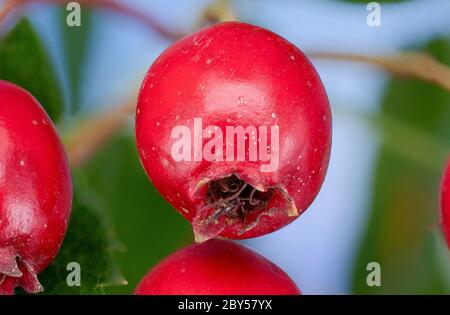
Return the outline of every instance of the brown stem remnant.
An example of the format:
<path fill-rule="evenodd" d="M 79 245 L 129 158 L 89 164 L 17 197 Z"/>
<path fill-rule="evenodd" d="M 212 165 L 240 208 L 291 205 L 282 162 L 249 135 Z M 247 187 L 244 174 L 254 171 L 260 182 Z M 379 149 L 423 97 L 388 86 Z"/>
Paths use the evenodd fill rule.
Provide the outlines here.
<path fill-rule="evenodd" d="M 214 212 L 212 217 L 215 221 L 222 216 L 225 216 L 233 218 L 243 218 L 251 211 L 265 207 L 272 194 L 272 191 L 262 192 L 244 182 L 244 181 L 233 175 L 222 179 L 210 182 L 208 186 L 208 192 L 206 198 L 207 203 L 200 211 L 211 208 L 213 208 Z"/>

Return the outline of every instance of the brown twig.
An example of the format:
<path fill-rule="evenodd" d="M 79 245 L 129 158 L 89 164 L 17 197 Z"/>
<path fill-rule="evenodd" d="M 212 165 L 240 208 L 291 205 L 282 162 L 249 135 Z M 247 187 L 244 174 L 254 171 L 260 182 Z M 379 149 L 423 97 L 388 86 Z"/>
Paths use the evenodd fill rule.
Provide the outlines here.
<path fill-rule="evenodd" d="M 424 53 L 410 52 L 387 56 L 374 56 L 339 53 L 321 53 L 313 53 L 307 54 L 313 58 L 328 59 L 335 59 L 353 61 L 363 62 L 371 64 L 381 68 L 396 75 L 402 76 L 413 77 L 436 84 L 450 91 L 450 67 L 444 64 L 439 62 L 429 55 Z"/>
<path fill-rule="evenodd" d="M 20 5 L 23 0 L 8 0 L 4 5 L 0 11 L 0 22 L 4 20 L 18 5 Z"/>
<path fill-rule="evenodd" d="M 79 167 L 91 157 L 114 135 L 126 125 L 128 120 L 134 112 L 136 106 L 134 100 L 127 103 L 112 110 L 110 109 L 104 112 L 97 114 L 90 118 L 88 118 L 77 125 L 74 129 L 70 131 L 64 142 L 70 163 L 72 167 Z"/>
<path fill-rule="evenodd" d="M 17 10 L 23 2 L 25 0 L 7 0 L 7 2 L 0 9 L 0 26 L 1 26 L 3 21 L 5 21 L 8 17 L 12 15 L 13 12 Z M 4 34 L 5 32 L 0 28 L 0 39 Z"/>
<path fill-rule="evenodd" d="M 164 26 L 152 16 L 141 11 L 135 9 L 129 6 L 124 5 L 115 0 L 82 0 L 78 2 L 81 3 L 79 4 L 97 8 L 101 8 L 117 12 L 128 16 L 141 22 L 150 29 L 154 31 L 163 37 L 169 40 L 177 40 L 184 35 L 180 32 L 175 32 L 168 29 Z M 68 2 L 65 0 L 44 0 L 50 2 Z M 36 1 L 41 1 L 39 0 L 33 0 Z"/>
<path fill-rule="evenodd" d="M 157 33 L 164 38 L 171 40 L 175 40 L 181 37 L 184 34 L 177 32 L 171 31 L 158 22 L 155 18 L 150 15 L 122 4 L 114 0 L 78 0 L 77 2 L 82 6 L 105 9 L 113 11 L 128 16 L 141 22 L 151 30 Z M 0 12 L 0 25 L 12 11 L 30 3 L 45 3 L 63 5 L 69 2 L 68 0 L 9 0 L 9 1 Z"/>

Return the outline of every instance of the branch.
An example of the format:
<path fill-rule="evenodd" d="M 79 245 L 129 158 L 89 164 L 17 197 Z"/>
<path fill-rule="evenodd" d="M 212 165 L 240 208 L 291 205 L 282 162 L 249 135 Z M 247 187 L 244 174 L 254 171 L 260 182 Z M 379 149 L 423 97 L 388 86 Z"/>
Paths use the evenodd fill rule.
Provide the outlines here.
<path fill-rule="evenodd" d="M 22 4 L 23 0 L 8 0 L 3 6 L 0 10 L 0 26 L 5 19 L 17 8 Z"/>
<path fill-rule="evenodd" d="M 122 4 L 115 0 L 78 0 L 77 2 L 82 6 L 104 9 L 110 10 L 130 17 L 141 22 L 149 29 L 157 33 L 162 37 L 172 41 L 180 38 L 183 34 L 169 30 L 166 28 L 150 15 L 144 13 L 140 11 Z M 69 0 L 9 0 L 9 2 L 4 6 L 0 12 L 0 25 L 12 11 L 33 2 L 36 3 L 46 3 L 60 5 L 68 4 Z"/>
<path fill-rule="evenodd" d="M 166 28 L 161 24 L 152 16 L 141 11 L 135 9 L 129 6 L 124 5 L 115 0 L 81 0 L 77 1 L 82 5 L 85 5 L 91 7 L 105 9 L 117 12 L 130 17 L 139 21 L 145 25 L 149 29 L 156 32 L 163 37 L 169 40 L 177 40 L 184 35 L 180 32 L 174 32 Z M 66 0 L 44 0 L 50 2 L 60 2 L 64 3 L 69 2 Z M 32 0 L 35 1 L 43 1 L 41 0 Z"/>
<path fill-rule="evenodd" d="M 15 8 L 17 6 L 20 4 L 21 0 L 8 0 L 4 5 L 0 11 L 0 21 L 4 20 Z"/>
<path fill-rule="evenodd" d="M 439 62 L 429 55 L 424 53 L 410 52 L 387 56 L 374 56 L 338 53 L 322 53 L 310 53 L 309 56 L 313 58 L 328 59 L 335 59 L 362 62 L 372 64 L 396 75 L 416 78 L 436 84 L 449 91 L 450 91 L 450 67 L 444 64 Z"/>
<path fill-rule="evenodd" d="M 135 111 L 135 100 L 114 109 L 109 109 L 104 112 L 96 114 L 92 117 L 88 118 L 80 123 L 69 133 L 64 142 L 70 163 L 72 167 L 80 167 L 101 148 L 106 144 L 109 139 L 126 126 L 129 119 Z"/>

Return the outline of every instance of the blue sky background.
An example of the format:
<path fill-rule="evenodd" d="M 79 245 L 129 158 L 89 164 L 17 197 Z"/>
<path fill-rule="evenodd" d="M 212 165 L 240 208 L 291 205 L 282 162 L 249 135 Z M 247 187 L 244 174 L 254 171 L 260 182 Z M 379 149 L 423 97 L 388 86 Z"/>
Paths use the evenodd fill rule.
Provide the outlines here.
<path fill-rule="evenodd" d="M 333 145 L 330 166 L 323 188 L 310 209 L 291 225 L 270 235 L 244 242 L 283 268 L 298 284 L 305 294 L 320 294 L 324 293 L 343 294 L 350 293 L 353 262 L 367 218 L 371 197 L 371 180 L 378 141 L 376 133 L 351 112 L 377 112 L 384 85 L 387 78 L 383 72 L 362 64 L 343 62 L 312 60 L 326 86 L 333 112 Z M 366 23 L 367 12 L 365 6 L 330 0 L 271 1 L 267 0 L 232 1 L 239 19 L 271 29 L 297 45 L 306 53 L 316 51 L 380 54 L 396 52 L 406 47 L 419 46 L 438 34 L 450 36 L 450 0 L 415 0 L 397 4 L 381 5 L 381 27 L 368 27 Z M 136 94 L 145 73 L 155 58 L 169 43 L 134 21 L 109 12 L 98 12 L 95 17 L 94 30 L 86 64 L 80 70 L 82 74 L 82 106 L 87 111 L 94 111 L 119 104 Z M 170 29 L 191 30 L 201 9 L 211 1 L 199 0 L 177 1 L 157 1 L 130 0 L 122 2 L 150 13 Z M 59 49 L 61 36 L 54 8 L 44 5 L 36 5 L 29 12 L 29 16 L 37 27 L 55 60 L 58 71 L 63 78 L 64 56 Z"/>

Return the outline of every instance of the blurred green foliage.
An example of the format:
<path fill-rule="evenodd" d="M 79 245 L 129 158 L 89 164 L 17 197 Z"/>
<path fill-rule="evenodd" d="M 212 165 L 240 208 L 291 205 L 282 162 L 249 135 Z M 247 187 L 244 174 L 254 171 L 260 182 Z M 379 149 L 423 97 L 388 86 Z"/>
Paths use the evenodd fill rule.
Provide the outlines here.
<path fill-rule="evenodd" d="M 106 286 L 121 285 L 125 282 L 113 256 L 114 252 L 121 250 L 122 246 L 117 239 L 101 197 L 97 195 L 85 185 L 81 176 L 75 176 L 75 193 L 72 213 L 65 239 L 58 255 L 51 265 L 38 276 L 45 289 L 44 294 L 104 294 Z M 81 274 L 81 286 L 68 287 L 66 280 L 71 270 L 67 271 L 67 265 L 72 262 L 80 264 Z"/>
<path fill-rule="evenodd" d="M 58 81 L 52 64 L 40 40 L 27 19 L 22 19 L 8 34 L 0 43 L 0 78 L 16 84 L 24 88 L 34 95 L 45 109 L 54 122 L 58 121 L 64 109 L 64 105 L 61 92 L 61 86 Z"/>
<path fill-rule="evenodd" d="M 140 164 L 133 134 L 125 133 L 113 139 L 109 145 L 102 150 L 78 173 L 84 176 L 89 190 L 102 197 L 105 207 L 109 210 L 120 240 L 127 250 L 116 255 L 124 276 L 128 282 L 128 286 L 108 288 L 107 293 L 131 293 L 139 281 L 153 265 L 169 254 L 193 240 L 191 227 L 184 218 L 173 209 L 169 205 L 152 186 Z"/>
<path fill-rule="evenodd" d="M 395 78 L 388 85 L 382 107 L 381 121 L 383 143 L 376 163 L 372 207 L 368 228 L 355 266 L 354 289 L 355 293 L 374 294 L 409 294 L 450 293 L 447 276 L 450 260 L 442 257 L 442 249 L 445 248 L 439 228 L 438 215 L 439 186 L 441 173 L 450 150 L 450 93 L 434 85 L 418 80 Z M 436 39 L 424 49 L 442 62 L 450 65 L 450 41 L 445 39 Z M 369 262 L 377 262 L 381 265 L 382 285 L 378 287 L 367 287 L 366 280 L 368 273 L 366 267 Z M 405 158 L 408 152 L 416 152 L 411 155 L 412 159 Z"/>

